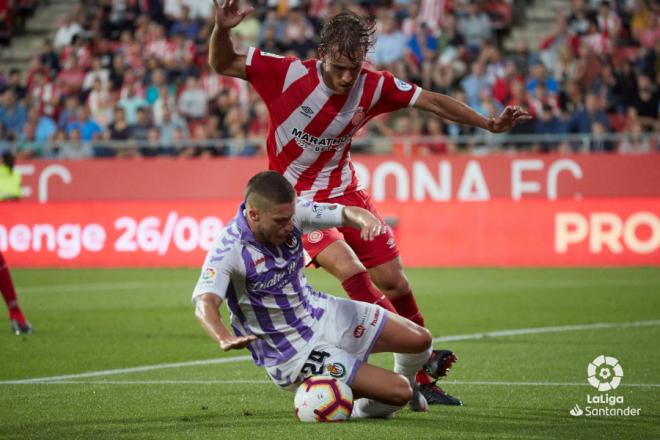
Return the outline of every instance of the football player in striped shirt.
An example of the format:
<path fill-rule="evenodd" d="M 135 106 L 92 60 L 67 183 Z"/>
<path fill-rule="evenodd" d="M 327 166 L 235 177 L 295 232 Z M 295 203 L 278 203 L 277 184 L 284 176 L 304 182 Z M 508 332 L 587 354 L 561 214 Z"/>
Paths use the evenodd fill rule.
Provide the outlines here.
<path fill-rule="evenodd" d="M 494 132 L 503 132 L 531 116 L 519 107 L 506 107 L 499 116 L 487 118 L 460 102 L 446 95 L 428 91 L 394 77 L 390 72 L 373 70 L 365 66 L 366 55 L 373 43 L 374 25 L 370 21 L 351 12 L 343 12 L 327 20 L 321 32 L 318 59 L 303 60 L 264 52 L 252 47 L 247 54 L 239 54 L 234 50 L 229 31 L 253 11 L 251 7 L 240 10 L 236 0 L 226 0 L 222 6 L 215 0 L 215 24 L 210 41 L 209 64 L 218 73 L 247 80 L 264 100 L 269 112 L 269 127 L 266 142 L 269 168 L 285 176 L 302 199 L 365 208 L 380 218 L 371 198 L 357 178 L 350 156 L 351 137 L 374 116 L 408 107 L 417 108 L 457 123 L 479 127 Z M 360 234 L 351 228 L 333 228 L 308 234 L 303 238 L 305 247 L 314 264 L 323 267 L 341 281 L 350 298 L 380 305 L 423 326 L 424 320 L 417 306 L 391 230 L 370 242 L 361 239 Z M 456 358 L 450 350 L 435 350 L 417 379 L 429 404 L 461 405 L 461 401 L 443 392 L 432 379 L 444 376 Z"/>
<path fill-rule="evenodd" d="M 409 403 L 414 411 L 426 411 L 428 407 L 425 399 L 415 384 L 415 374 L 431 355 L 432 337 L 428 330 L 377 305 L 339 298 L 314 290 L 305 277 L 302 236 L 305 231 L 341 226 L 355 228 L 366 242 L 386 233 L 386 226 L 366 209 L 297 199 L 293 186 L 281 175 L 274 171 L 264 171 L 252 177 L 247 186 L 244 202 L 233 219 L 217 236 L 207 255 L 192 297 L 196 317 L 212 339 L 224 350 L 248 348 L 256 365 L 264 367 L 274 384 L 293 392 L 305 378 L 316 375 L 329 375 L 350 386 L 356 398 L 353 415 L 359 417 L 388 417 Z M 371 365 L 367 361 L 371 352 L 396 352 L 394 371 Z M 225 301 L 231 315 L 232 335 L 221 320 L 220 307 Z"/>

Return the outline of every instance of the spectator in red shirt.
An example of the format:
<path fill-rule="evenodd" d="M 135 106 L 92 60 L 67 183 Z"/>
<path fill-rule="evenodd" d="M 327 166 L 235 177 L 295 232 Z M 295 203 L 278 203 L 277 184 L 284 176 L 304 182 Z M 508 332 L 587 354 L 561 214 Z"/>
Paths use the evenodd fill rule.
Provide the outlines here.
<path fill-rule="evenodd" d="M 64 69 L 59 73 L 55 81 L 57 87 L 63 97 L 70 96 L 74 96 L 78 97 L 80 93 L 84 79 L 85 73 L 78 64 L 77 56 L 73 55 L 66 61 Z"/>

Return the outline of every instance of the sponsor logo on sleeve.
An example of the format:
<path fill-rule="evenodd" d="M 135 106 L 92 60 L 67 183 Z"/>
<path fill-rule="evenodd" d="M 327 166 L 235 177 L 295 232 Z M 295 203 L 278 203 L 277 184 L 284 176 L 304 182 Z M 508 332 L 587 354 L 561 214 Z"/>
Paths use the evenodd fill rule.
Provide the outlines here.
<path fill-rule="evenodd" d="M 409 91 L 414 87 L 408 83 L 397 78 L 393 78 L 396 86 L 400 91 L 405 92 Z"/>
<path fill-rule="evenodd" d="M 210 267 L 206 267 L 206 268 L 203 272 L 201 278 L 202 283 L 207 284 L 213 284 L 217 276 L 217 272 L 214 268 Z"/>
<path fill-rule="evenodd" d="M 322 213 L 327 210 L 328 211 L 335 210 L 337 207 L 337 205 L 321 204 L 314 203 L 312 206 L 312 210 L 315 214 L 315 216 L 317 219 L 321 217 Z"/>

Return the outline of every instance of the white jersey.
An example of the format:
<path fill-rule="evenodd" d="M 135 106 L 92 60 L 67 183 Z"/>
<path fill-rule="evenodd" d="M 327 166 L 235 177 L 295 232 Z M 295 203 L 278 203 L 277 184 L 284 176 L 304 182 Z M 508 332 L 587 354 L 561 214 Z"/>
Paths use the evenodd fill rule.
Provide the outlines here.
<path fill-rule="evenodd" d="M 282 364 L 300 352 L 308 350 L 310 342 L 317 337 L 328 301 L 325 294 L 314 291 L 308 283 L 303 271 L 304 264 L 301 234 L 315 230 L 341 226 L 343 206 L 317 203 L 300 200 L 296 202 L 293 233 L 288 241 L 280 246 L 264 245 L 255 240 L 244 214 L 245 208 L 242 204 L 235 218 L 221 231 L 207 254 L 198 282 L 193 293 L 193 303 L 201 295 L 207 293 L 215 294 L 226 301 L 231 314 L 231 325 L 237 335 L 255 335 L 258 339 L 248 346 L 257 365 L 268 367 Z"/>

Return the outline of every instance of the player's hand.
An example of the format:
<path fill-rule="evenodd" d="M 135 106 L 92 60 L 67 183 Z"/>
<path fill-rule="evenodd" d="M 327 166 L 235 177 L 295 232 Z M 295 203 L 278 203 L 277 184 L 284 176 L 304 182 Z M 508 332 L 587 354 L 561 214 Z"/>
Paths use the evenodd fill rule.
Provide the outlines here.
<path fill-rule="evenodd" d="M 239 0 L 213 0 L 215 12 L 215 25 L 219 28 L 229 29 L 237 25 L 248 15 L 254 11 L 254 7 L 250 6 L 242 10 L 238 9 Z"/>
<path fill-rule="evenodd" d="M 497 118 L 492 119 L 488 128 L 491 132 L 498 133 L 511 130 L 515 125 L 522 121 L 530 120 L 533 117 L 529 113 L 518 106 L 507 106 Z"/>
<path fill-rule="evenodd" d="M 387 233 L 387 226 L 383 224 L 376 220 L 377 221 L 371 221 L 361 228 L 360 235 L 363 240 L 368 241 L 372 241 L 378 236 Z"/>
<path fill-rule="evenodd" d="M 223 351 L 228 351 L 234 349 L 240 349 L 244 348 L 252 342 L 258 339 L 253 334 L 248 336 L 231 336 L 227 338 L 220 341 L 219 344 Z"/>

